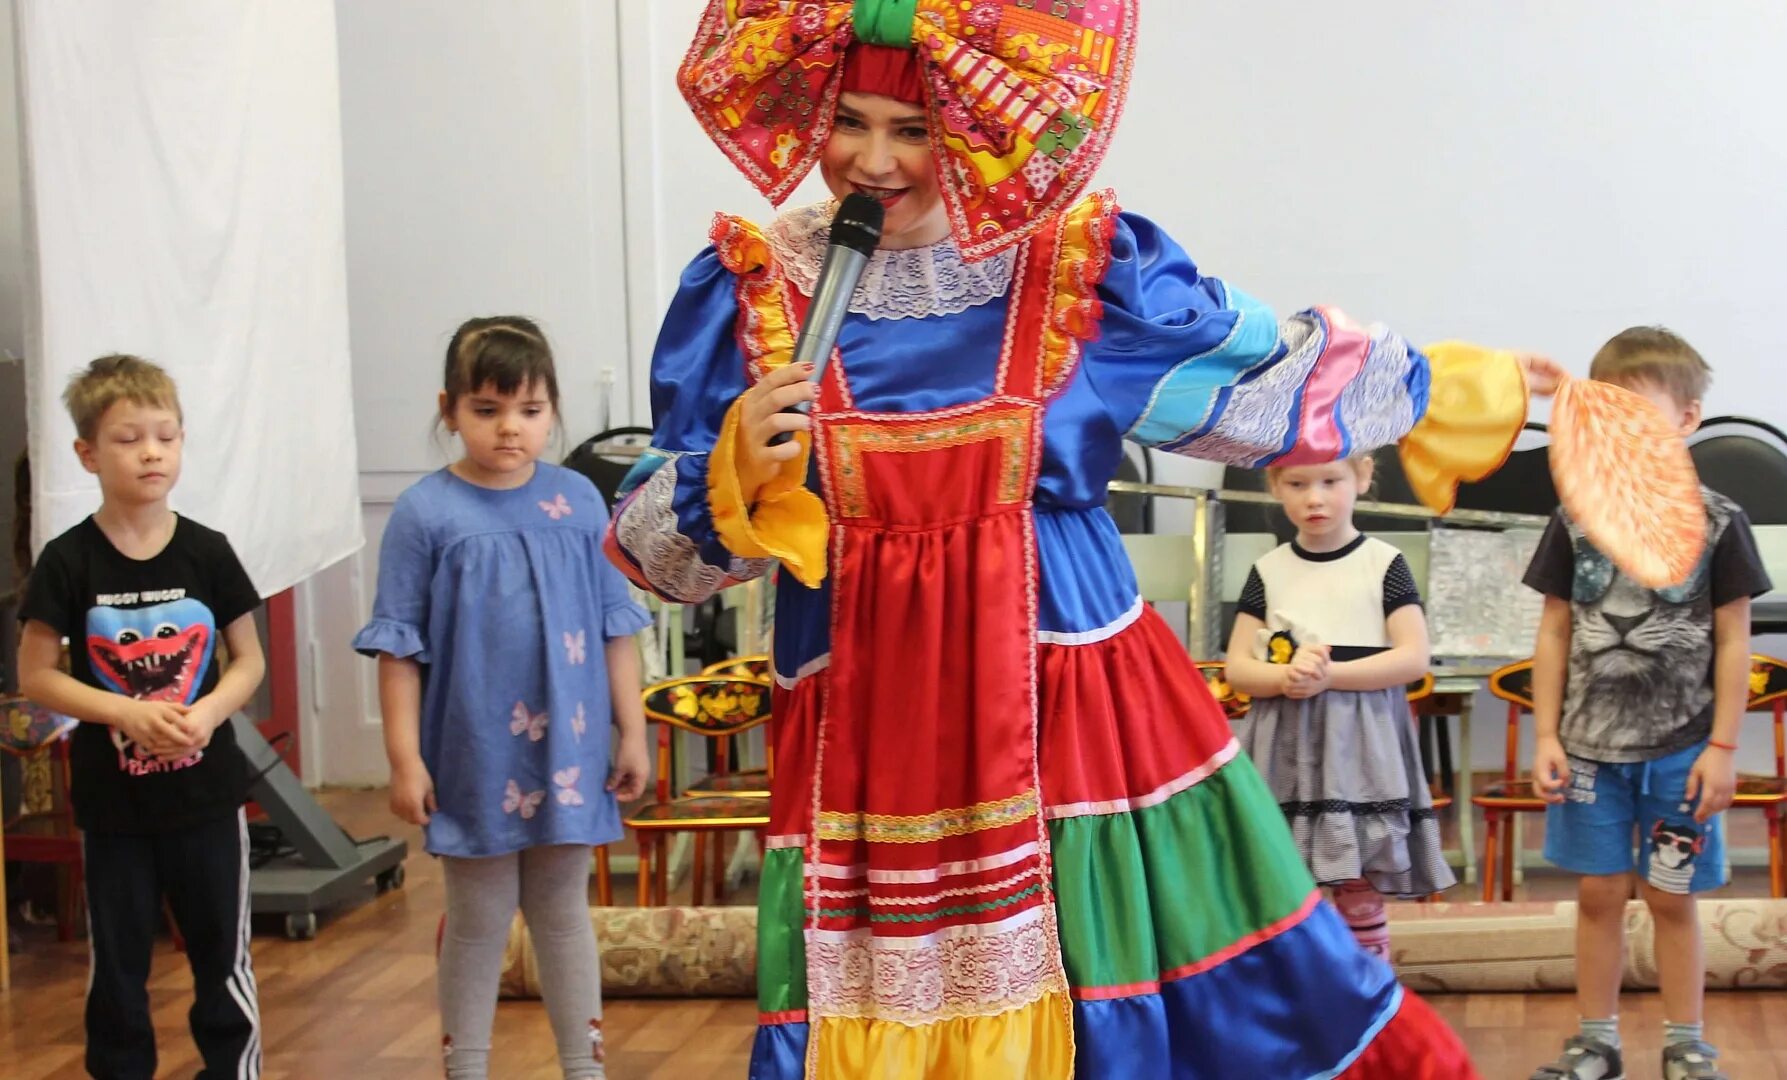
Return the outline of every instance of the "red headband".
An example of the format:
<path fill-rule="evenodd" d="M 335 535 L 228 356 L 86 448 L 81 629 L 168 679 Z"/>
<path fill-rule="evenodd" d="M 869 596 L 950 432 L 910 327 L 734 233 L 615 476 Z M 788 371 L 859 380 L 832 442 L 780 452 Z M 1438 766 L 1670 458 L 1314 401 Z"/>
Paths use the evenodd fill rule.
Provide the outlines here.
<path fill-rule="evenodd" d="M 841 91 L 882 95 L 898 100 L 922 105 L 924 101 L 923 86 L 917 54 L 911 49 L 855 42 L 848 47 L 843 67 Z"/>

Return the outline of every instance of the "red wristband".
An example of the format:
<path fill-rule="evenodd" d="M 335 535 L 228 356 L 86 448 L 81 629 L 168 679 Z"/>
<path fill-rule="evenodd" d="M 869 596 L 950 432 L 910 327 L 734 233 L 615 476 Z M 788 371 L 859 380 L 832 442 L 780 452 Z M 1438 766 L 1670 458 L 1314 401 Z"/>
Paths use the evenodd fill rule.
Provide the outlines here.
<path fill-rule="evenodd" d="M 1735 752 L 1739 749 L 1736 745 L 1723 743 L 1708 739 L 1708 746 L 1731 752 Z"/>

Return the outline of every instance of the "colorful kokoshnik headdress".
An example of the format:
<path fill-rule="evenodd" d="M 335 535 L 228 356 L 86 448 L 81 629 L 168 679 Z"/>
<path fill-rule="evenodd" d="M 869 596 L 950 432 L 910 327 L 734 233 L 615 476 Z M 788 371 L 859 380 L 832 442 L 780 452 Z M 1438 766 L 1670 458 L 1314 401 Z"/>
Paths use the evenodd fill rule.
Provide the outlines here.
<path fill-rule="evenodd" d="M 678 75 L 680 89 L 708 135 L 765 196 L 779 206 L 810 171 L 829 137 L 839 96 L 845 89 L 877 93 L 922 104 L 953 237 L 965 258 L 982 259 L 1023 241 L 1082 194 L 1105 153 L 1122 110 L 1134 54 L 1137 0 L 712 0 Z"/>

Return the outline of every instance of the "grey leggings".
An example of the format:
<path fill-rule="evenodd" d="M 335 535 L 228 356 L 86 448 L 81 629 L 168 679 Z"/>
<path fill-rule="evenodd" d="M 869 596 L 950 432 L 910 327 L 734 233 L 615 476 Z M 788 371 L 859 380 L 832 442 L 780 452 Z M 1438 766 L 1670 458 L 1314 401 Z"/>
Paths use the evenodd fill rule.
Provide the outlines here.
<path fill-rule="evenodd" d="M 483 1080 L 488 1076 L 492 1026 L 504 954 L 514 913 L 519 906 L 532 936 L 542 990 L 566 1080 L 602 1078 L 600 970 L 588 899 L 591 848 L 557 844 L 490 858 L 443 858 L 448 910 L 439 961 L 438 986 L 446 1070 L 449 1080 Z"/>

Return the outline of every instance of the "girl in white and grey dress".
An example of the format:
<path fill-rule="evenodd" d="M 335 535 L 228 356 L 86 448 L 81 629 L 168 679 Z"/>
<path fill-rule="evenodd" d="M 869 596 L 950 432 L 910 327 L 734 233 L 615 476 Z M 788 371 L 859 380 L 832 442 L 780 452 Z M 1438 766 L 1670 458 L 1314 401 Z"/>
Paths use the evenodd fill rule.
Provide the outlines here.
<path fill-rule="evenodd" d="M 1408 684 L 1425 675 L 1429 661 L 1425 621 L 1417 588 L 1404 557 L 1390 544 L 1362 535 L 1352 525 L 1352 504 L 1370 482 L 1369 458 L 1269 471 L 1271 486 L 1299 531 L 1296 539 L 1271 551 L 1253 566 L 1243 590 L 1228 654 L 1229 682 L 1254 698 L 1247 718 L 1238 725 L 1240 740 L 1281 806 L 1312 875 L 1331 892 L 1363 948 L 1388 958 L 1388 940 L 1382 897 L 1419 898 L 1442 891 L 1456 882 L 1445 861 L 1406 694 Z"/>

